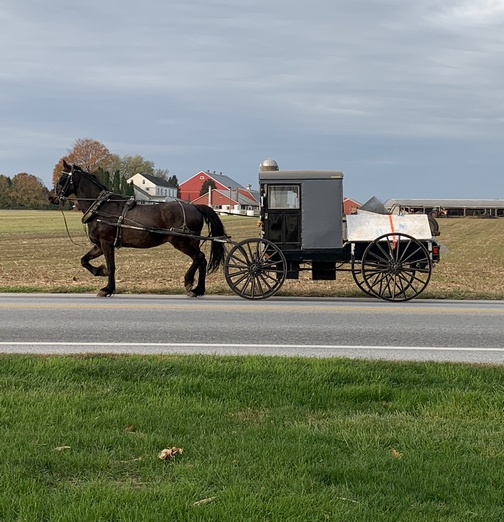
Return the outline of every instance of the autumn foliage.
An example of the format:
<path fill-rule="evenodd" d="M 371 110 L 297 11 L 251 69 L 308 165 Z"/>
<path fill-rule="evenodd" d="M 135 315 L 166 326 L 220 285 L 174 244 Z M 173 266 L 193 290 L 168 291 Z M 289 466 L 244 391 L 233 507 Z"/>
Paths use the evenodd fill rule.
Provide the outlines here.
<path fill-rule="evenodd" d="M 106 146 L 96 140 L 88 138 L 81 138 L 76 140 L 72 149 L 68 151 L 68 154 L 60 159 L 53 169 L 53 183 L 56 183 L 60 176 L 63 169 L 63 160 L 77 165 L 88 172 L 95 172 L 100 168 L 107 171 L 115 160 L 116 156 L 111 153 Z"/>
<path fill-rule="evenodd" d="M 129 155 L 121 156 L 111 153 L 107 147 L 99 141 L 89 138 L 80 138 L 75 141 L 73 147 L 55 164 L 52 175 L 52 184 L 55 185 L 63 172 L 63 161 L 77 165 L 87 172 L 95 173 L 100 179 L 111 191 L 127 195 L 133 195 L 133 188 L 126 180 L 138 172 L 156 176 L 166 180 L 177 187 L 179 183 L 174 175 L 168 179 L 168 169 L 156 169 L 154 163 L 145 159 L 139 155 Z M 44 186 L 42 180 L 30 174 L 23 172 L 11 178 L 0 174 L 0 209 L 42 209 L 51 208 L 47 198 L 49 190 Z"/>
<path fill-rule="evenodd" d="M 11 178 L 0 175 L 0 208 L 9 209 L 43 209 L 49 207 L 49 203 L 47 198 L 48 190 L 40 179 L 33 175 L 26 173 L 20 173 Z"/>

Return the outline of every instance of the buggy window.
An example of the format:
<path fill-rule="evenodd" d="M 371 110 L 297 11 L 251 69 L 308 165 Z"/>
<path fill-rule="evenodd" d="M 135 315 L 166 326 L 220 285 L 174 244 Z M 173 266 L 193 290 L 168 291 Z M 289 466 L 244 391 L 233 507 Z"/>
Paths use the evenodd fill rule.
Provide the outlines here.
<path fill-rule="evenodd" d="M 270 186 L 268 192 L 269 196 L 268 201 L 268 207 L 270 210 L 275 209 L 299 209 L 299 185 L 290 185 L 288 186 Z"/>

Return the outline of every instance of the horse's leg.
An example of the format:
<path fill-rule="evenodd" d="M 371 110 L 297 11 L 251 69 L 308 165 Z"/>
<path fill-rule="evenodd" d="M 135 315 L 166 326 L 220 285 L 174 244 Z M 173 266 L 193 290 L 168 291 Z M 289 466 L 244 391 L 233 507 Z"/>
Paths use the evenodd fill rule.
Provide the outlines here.
<path fill-rule="evenodd" d="M 196 265 L 193 272 L 193 282 L 194 280 L 195 271 L 198 270 L 198 279 L 197 286 L 191 290 L 190 296 L 193 297 L 203 296 L 206 290 L 205 286 L 206 282 L 206 271 L 207 263 L 206 258 L 204 253 L 200 251 L 193 257 L 193 262 L 192 266 Z"/>
<path fill-rule="evenodd" d="M 171 242 L 173 246 L 191 258 L 192 262 L 184 277 L 184 285 L 187 295 L 191 297 L 196 297 L 204 295 L 205 291 L 206 268 L 207 264 L 205 255 L 199 248 L 199 241 L 189 241 L 186 239 L 174 238 Z M 197 285 L 193 289 L 196 271 L 199 271 Z"/>
<path fill-rule="evenodd" d="M 102 255 L 103 253 L 102 249 L 99 245 L 94 245 L 90 251 L 81 258 L 81 265 L 91 273 L 95 276 L 107 276 L 108 272 L 105 266 L 103 265 L 96 267 L 90 264 L 90 261 Z"/>
<path fill-rule="evenodd" d="M 99 290 L 97 294 L 98 297 L 108 297 L 115 293 L 115 248 L 113 243 L 105 242 L 101 242 L 101 249 L 105 258 L 106 262 L 107 268 L 108 281 L 106 286 Z"/>

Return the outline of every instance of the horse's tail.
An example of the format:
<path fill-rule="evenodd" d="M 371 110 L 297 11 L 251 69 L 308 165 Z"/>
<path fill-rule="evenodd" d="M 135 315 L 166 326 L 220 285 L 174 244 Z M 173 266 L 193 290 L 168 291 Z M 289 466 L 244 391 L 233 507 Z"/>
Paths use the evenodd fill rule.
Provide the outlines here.
<path fill-rule="evenodd" d="M 209 229 L 209 237 L 218 238 L 227 238 L 223 223 L 215 211 L 210 206 L 197 204 L 195 206 L 203 216 L 206 223 Z M 210 256 L 207 268 L 207 273 L 211 273 L 217 270 L 219 266 L 224 264 L 225 256 L 225 249 L 223 241 L 212 240 L 211 245 Z"/>

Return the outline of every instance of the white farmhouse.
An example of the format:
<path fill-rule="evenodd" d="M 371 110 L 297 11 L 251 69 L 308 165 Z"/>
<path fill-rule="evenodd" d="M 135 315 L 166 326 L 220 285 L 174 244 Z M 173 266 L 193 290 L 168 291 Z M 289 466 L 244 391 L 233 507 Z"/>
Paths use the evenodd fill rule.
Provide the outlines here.
<path fill-rule="evenodd" d="M 155 202 L 171 201 L 177 199 L 177 187 L 170 186 L 167 181 L 158 177 L 146 174 L 137 173 L 126 181 L 134 185 L 135 199 L 139 200 Z"/>

